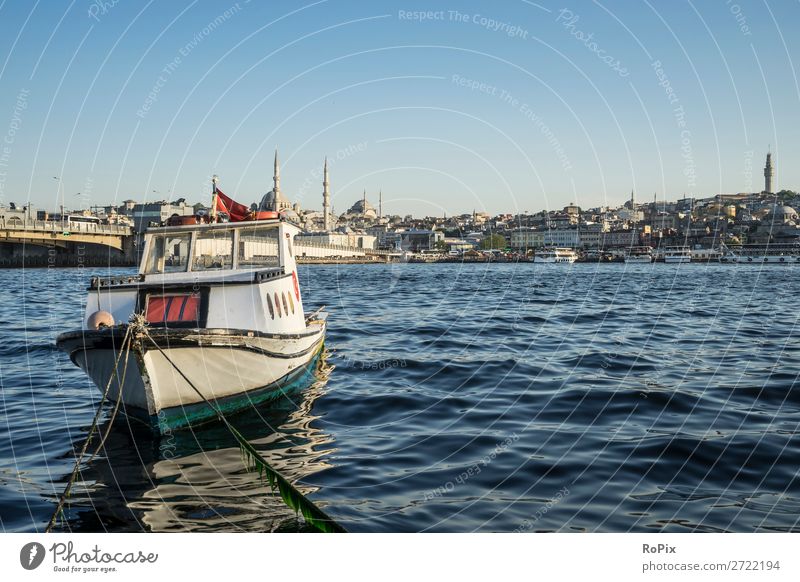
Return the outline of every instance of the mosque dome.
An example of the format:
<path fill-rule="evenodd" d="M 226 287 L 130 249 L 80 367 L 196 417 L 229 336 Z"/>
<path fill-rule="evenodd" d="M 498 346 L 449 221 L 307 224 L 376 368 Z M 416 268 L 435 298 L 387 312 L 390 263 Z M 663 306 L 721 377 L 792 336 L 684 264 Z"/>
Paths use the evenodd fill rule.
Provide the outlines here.
<path fill-rule="evenodd" d="M 377 218 L 377 211 L 366 199 L 366 194 L 363 198 L 355 202 L 347 212 L 348 215 L 365 217 L 366 218 Z"/>
<path fill-rule="evenodd" d="M 800 219 L 797 212 L 794 208 L 777 204 L 772 204 L 767 207 L 765 212 L 761 219 L 763 222 L 767 222 L 779 224 L 798 223 Z"/>

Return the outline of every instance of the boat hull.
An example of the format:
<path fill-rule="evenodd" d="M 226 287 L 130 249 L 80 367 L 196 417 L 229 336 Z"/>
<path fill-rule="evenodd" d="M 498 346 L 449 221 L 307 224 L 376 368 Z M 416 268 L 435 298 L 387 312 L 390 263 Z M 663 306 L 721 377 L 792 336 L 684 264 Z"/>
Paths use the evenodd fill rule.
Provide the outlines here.
<path fill-rule="evenodd" d="M 224 413 L 231 413 L 278 398 L 309 385 L 314 379 L 313 372 L 323 347 L 325 325 L 324 321 L 310 324 L 305 334 L 264 334 L 243 330 L 152 330 L 149 337 L 137 339 L 129 352 L 123 354 L 117 363 L 123 345 L 124 331 L 119 328 L 94 332 L 70 332 L 59 337 L 58 344 L 103 392 L 117 365 L 117 374 L 109 386 L 108 400 L 113 403 L 119 398 L 127 414 L 144 420 L 157 432 L 189 427 L 217 418 L 215 408 Z"/>
<path fill-rule="evenodd" d="M 720 258 L 721 262 L 726 262 L 746 264 L 796 264 L 800 263 L 800 256 L 794 255 L 770 256 L 746 256 L 731 255 Z"/>
<path fill-rule="evenodd" d="M 536 263 L 543 263 L 547 264 L 560 263 L 572 263 L 576 262 L 577 258 L 572 256 L 560 257 L 536 257 L 535 255 L 533 262 Z"/>

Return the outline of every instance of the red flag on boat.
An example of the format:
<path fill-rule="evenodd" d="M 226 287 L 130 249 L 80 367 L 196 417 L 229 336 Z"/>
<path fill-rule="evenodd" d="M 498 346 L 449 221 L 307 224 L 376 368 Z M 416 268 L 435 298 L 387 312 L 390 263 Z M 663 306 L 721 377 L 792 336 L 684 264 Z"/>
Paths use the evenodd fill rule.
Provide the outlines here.
<path fill-rule="evenodd" d="M 231 222 L 236 222 L 246 220 L 250 214 L 250 210 L 248 207 L 233 200 L 224 194 L 221 190 L 217 189 L 216 192 L 216 211 L 227 213 Z"/>

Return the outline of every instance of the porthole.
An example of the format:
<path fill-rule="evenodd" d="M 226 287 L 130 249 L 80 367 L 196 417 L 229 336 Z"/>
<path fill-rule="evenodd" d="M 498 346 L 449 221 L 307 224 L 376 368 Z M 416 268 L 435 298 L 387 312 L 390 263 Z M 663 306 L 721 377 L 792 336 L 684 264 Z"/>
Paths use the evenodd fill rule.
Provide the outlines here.
<path fill-rule="evenodd" d="M 288 316 L 289 312 L 289 310 L 286 297 L 286 293 L 282 292 L 281 296 L 283 304 L 283 309 L 285 314 Z"/>
<path fill-rule="evenodd" d="M 274 298 L 275 306 L 277 313 L 278 317 L 282 317 L 282 314 L 280 304 L 280 300 L 279 300 L 277 292 L 274 294 Z"/>
<path fill-rule="evenodd" d="M 294 301 L 292 297 L 292 293 L 291 292 L 287 294 L 288 296 L 289 303 L 291 310 L 292 314 L 296 313 L 295 312 L 295 306 Z"/>
<path fill-rule="evenodd" d="M 271 296 L 267 293 L 266 297 L 269 313 L 271 318 L 274 320 L 275 316 L 274 308 L 272 302 Z"/>

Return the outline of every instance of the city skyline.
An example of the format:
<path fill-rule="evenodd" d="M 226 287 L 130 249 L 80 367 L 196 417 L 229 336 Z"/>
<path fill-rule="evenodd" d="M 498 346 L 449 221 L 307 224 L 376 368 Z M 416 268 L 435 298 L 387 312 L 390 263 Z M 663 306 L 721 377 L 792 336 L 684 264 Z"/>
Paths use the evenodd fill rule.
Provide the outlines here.
<path fill-rule="evenodd" d="M 797 18 L 797 7 L 753 2 L 620 7 L 581 2 L 568 6 L 521 2 L 505 5 L 461 4 L 320 2 L 299 6 L 285 2 L 266 7 L 243 1 L 222 5 L 198 4 L 139 7 L 116 2 L 92 2 L 61 13 L 9 2 L 0 9 L 8 28 L 19 32 L 0 41 L 7 56 L 0 68 L 3 144 L 0 154 L 0 202 L 48 208 L 113 204 L 128 198 L 210 200 L 210 175 L 220 174 L 222 190 L 241 202 L 257 202 L 272 186 L 273 151 L 280 148 L 283 196 L 304 208 L 322 209 L 323 160 L 329 159 L 331 205 L 340 214 L 366 191 L 371 199 L 381 190 L 385 214 L 433 216 L 483 210 L 491 215 L 560 208 L 570 203 L 586 207 L 623 204 L 632 188 L 641 201 L 661 200 L 763 190 L 764 156 L 771 151 L 775 192 L 798 183 L 799 90 L 793 63 L 799 52 L 780 24 Z"/>

